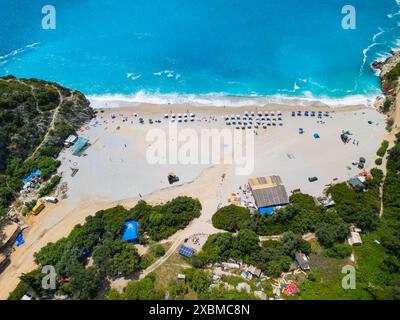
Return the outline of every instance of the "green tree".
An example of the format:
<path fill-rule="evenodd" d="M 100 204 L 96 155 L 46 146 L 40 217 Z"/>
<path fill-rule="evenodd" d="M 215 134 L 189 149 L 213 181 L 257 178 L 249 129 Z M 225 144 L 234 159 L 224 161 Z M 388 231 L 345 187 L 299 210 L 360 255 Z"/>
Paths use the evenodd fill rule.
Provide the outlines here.
<path fill-rule="evenodd" d="M 289 256 L 293 258 L 295 257 L 296 252 L 300 251 L 308 255 L 311 251 L 311 246 L 307 241 L 303 240 L 301 235 L 293 233 L 294 232 L 289 231 L 289 232 L 284 233 L 282 237 L 283 249 L 284 253 Z"/>
<path fill-rule="evenodd" d="M 154 278 L 150 276 L 146 276 L 143 280 L 137 281 L 130 281 L 124 290 L 124 299 L 129 300 L 158 300 L 162 299 L 163 295 L 160 291 L 156 290 L 154 283 Z"/>
<path fill-rule="evenodd" d="M 211 283 L 211 278 L 208 273 L 200 269 L 187 269 L 183 271 L 186 276 L 186 280 L 189 285 L 190 289 L 191 287 L 197 294 L 207 292 L 209 287 Z"/>
<path fill-rule="evenodd" d="M 349 228 L 347 224 L 339 220 L 337 220 L 330 223 L 321 223 L 316 226 L 316 235 L 319 241 L 322 245 L 326 247 L 330 247 L 337 243 L 343 243 L 347 236 L 349 232 Z"/>
<path fill-rule="evenodd" d="M 242 224 L 246 221 L 250 220 L 250 213 L 249 209 L 242 207 L 237 206 L 232 204 L 232 205 L 220 208 L 213 216 L 212 219 L 213 226 L 217 228 L 232 232 L 235 232 L 239 230 Z"/>

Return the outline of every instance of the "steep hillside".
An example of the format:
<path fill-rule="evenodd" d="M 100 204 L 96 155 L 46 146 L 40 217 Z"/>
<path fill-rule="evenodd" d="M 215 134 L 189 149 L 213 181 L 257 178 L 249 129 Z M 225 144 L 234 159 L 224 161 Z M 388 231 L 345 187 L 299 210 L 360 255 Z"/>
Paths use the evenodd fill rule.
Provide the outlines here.
<path fill-rule="evenodd" d="M 0 77 L 0 215 L 5 213 L 10 203 L 14 200 L 21 185 L 21 179 L 36 167 L 41 167 L 43 178 L 47 178 L 59 165 L 54 159 L 59 153 L 62 148 L 64 139 L 93 117 L 93 110 L 89 107 L 89 102 L 82 93 L 64 88 L 57 84 L 33 79 L 18 79 L 11 76 L 7 77 Z"/>
<path fill-rule="evenodd" d="M 387 116 L 388 130 L 400 128 L 400 88 L 399 84 L 400 70 L 400 51 L 395 51 L 397 52 L 392 52 L 392 54 L 389 58 L 382 62 L 375 62 L 373 65 L 374 68 L 380 72 L 381 85 L 383 93 L 385 94 L 385 98 L 380 99 L 378 106 L 382 112 L 384 112 Z"/>

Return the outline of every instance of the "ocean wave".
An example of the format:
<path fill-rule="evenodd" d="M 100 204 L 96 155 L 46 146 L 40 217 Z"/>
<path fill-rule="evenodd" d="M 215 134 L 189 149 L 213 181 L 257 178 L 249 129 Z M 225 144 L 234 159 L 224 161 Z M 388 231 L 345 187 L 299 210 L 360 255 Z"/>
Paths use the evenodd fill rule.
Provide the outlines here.
<path fill-rule="evenodd" d="M 141 74 L 135 75 L 135 73 L 127 73 L 127 78 L 129 78 L 134 81 L 138 79 L 142 76 Z"/>
<path fill-rule="evenodd" d="M 0 56 L 0 60 L 4 60 L 10 57 L 16 56 L 17 55 L 27 50 L 35 47 L 41 43 L 37 42 L 35 43 L 29 44 L 23 47 L 12 51 L 7 54 Z"/>
<path fill-rule="evenodd" d="M 331 107 L 356 106 L 362 105 L 372 107 L 377 96 L 380 95 L 378 91 L 376 94 L 356 95 L 350 95 L 342 97 L 333 97 L 321 96 L 319 97 L 313 96 L 311 92 L 306 92 L 301 96 L 291 96 L 280 94 L 269 96 L 261 96 L 257 95 L 247 96 L 232 96 L 224 93 L 194 94 L 180 94 L 176 93 L 166 94 L 150 94 L 142 90 L 136 93 L 129 95 L 116 94 L 100 95 L 92 95 L 88 97 L 93 108 L 111 108 L 120 107 L 128 103 L 135 104 L 153 104 L 162 105 L 175 104 L 182 105 L 187 104 L 195 106 L 231 107 L 254 106 L 263 106 L 273 104 L 305 106 L 327 106 Z"/>

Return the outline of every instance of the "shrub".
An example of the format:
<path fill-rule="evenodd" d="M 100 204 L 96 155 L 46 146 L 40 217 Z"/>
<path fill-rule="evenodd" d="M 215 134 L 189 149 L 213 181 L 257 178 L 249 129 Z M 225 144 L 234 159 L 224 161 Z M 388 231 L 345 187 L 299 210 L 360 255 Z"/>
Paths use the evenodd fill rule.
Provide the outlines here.
<path fill-rule="evenodd" d="M 377 155 L 382 158 L 386 153 L 387 150 L 389 146 L 389 142 L 386 140 L 384 140 L 381 145 L 377 152 Z"/>
<path fill-rule="evenodd" d="M 352 248 L 350 245 L 343 243 L 339 244 L 335 244 L 330 248 L 326 249 L 325 252 L 324 252 L 327 257 L 338 258 L 345 258 L 350 256 L 352 252 Z"/>
<path fill-rule="evenodd" d="M 378 158 L 375 160 L 375 164 L 379 166 L 382 165 L 382 160 L 383 162 L 382 158 Z"/>
<path fill-rule="evenodd" d="M 336 243 L 342 243 L 346 238 L 349 231 L 348 225 L 341 220 L 337 219 L 337 220 L 330 223 L 321 223 L 316 226 L 316 235 L 319 241 L 323 246 L 328 247 L 332 247 Z"/>
<path fill-rule="evenodd" d="M 163 256 L 165 254 L 165 250 L 160 244 L 156 244 L 152 246 L 151 249 L 152 252 L 157 258 Z"/>
<path fill-rule="evenodd" d="M 212 219 L 213 226 L 217 228 L 232 232 L 236 232 L 240 229 L 240 225 L 247 220 L 250 219 L 250 213 L 249 209 L 242 207 L 237 206 L 232 204 L 232 205 L 220 208 L 213 216 Z"/>
<path fill-rule="evenodd" d="M 49 195 L 55 188 L 57 186 L 61 179 L 61 177 L 57 175 L 56 175 L 52 177 L 49 182 L 48 182 L 40 189 L 38 193 L 42 197 Z"/>

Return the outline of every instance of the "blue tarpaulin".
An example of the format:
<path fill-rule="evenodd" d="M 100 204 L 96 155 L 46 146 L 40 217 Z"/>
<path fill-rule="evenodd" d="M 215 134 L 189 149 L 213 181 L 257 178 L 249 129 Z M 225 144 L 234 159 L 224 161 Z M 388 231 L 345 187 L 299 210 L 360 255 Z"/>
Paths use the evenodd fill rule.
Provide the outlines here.
<path fill-rule="evenodd" d="M 39 176 L 41 174 L 41 170 L 39 169 L 37 169 L 28 176 L 24 179 L 22 180 L 24 184 L 29 182 L 35 177 Z"/>
<path fill-rule="evenodd" d="M 263 207 L 258 209 L 261 215 L 265 215 L 266 214 L 270 216 L 275 212 L 275 207 Z"/>
<path fill-rule="evenodd" d="M 315 133 L 314 136 L 315 139 L 319 139 L 320 138 L 319 134 Z"/>
<path fill-rule="evenodd" d="M 124 232 L 122 236 L 122 240 L 127 241 L 137 241 L 138 237 L 137 230 L 138 225 L 137 221 L 133 220 L 132 220 L 125 222 L 125 228 Z"/>
<path fill-rule="evenodd" d="M 16 241 L 16 246 L 18 247 L 23 244 L 25 243 L 25 239 L 24 241 L 23 236 L 22 230 L 20 233 L 19 231 Z"/>
<path fill-rule="evenodd" d="M 194 250 L 190 248 L 183 245 L 180 247 L 179 254 L 181 254 L 183 256 L 189 257 L 189 258 L 193 256 L 194 252 Z"/>

